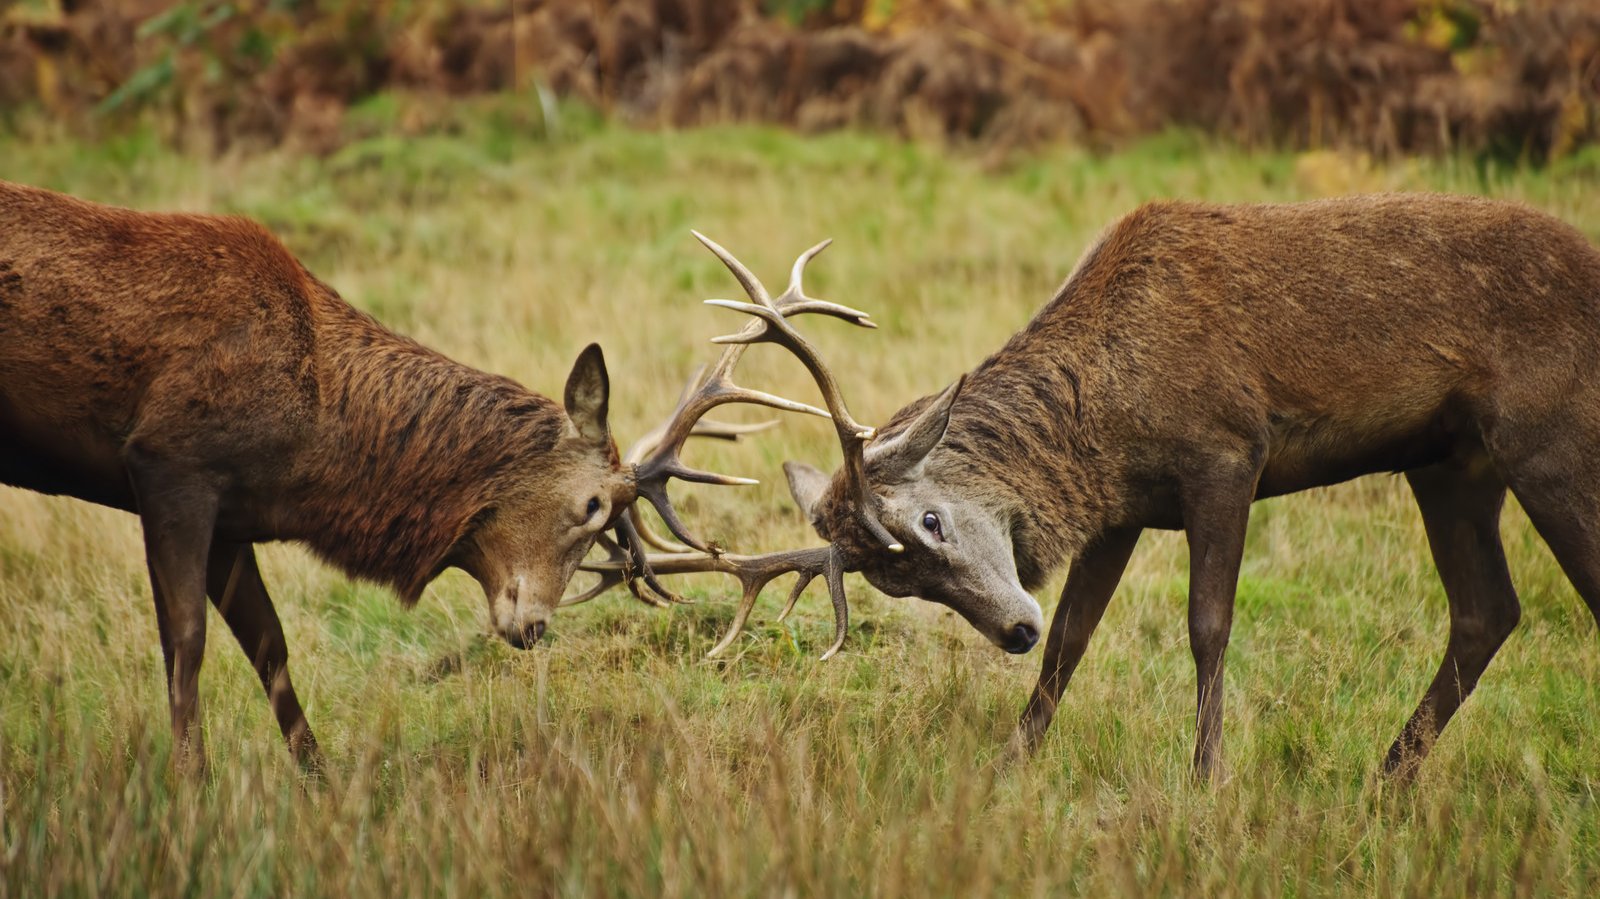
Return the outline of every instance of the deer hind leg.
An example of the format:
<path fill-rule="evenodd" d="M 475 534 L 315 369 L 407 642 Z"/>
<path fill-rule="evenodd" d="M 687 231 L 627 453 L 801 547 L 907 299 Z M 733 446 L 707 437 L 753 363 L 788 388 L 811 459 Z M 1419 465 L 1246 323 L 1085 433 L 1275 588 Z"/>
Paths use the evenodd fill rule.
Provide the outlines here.
<path fill-rule="evenodd" d="M 147 560 L 167 670 L 169 706 L 174 737 L 180 759 L 197 772 L 204 770 L 205 758 L 199 723 L 198 681 L 204 653 L 206 621 L 206 567 L 218 503 L 215 490 L 165 470 L 159 463 L 129 461 L 129 469 L 144 534 Z"/>
<path fill-rule="evenodd" d="M 1107 532 L 1089 543 L 1074 559 L 1050 627 L 1040 676 L 1013 738 L 1010 751 L 1015 755 L 1032 752 L 1049 726 L 1059 702 L 1122 576 L 1140 533 L 1138 528 Z"/>
<path fill-rule="evenodd" d="M 166 691 L 169 698 L 173 695 L 174 669 L 174 649 L 171 624 L 169 620 L 165 597 L 155 573 L 154 561 L 146 546 L 147 571 L 152 587 L 152 595 L 164 665 Z"/>
<path fill-rule="evenodd" d="M 1447 644 L 1441 665 L 1419 705 L 1388 752 L 1384 765 L 1385 773 L 1410 778 L 1456 711 L 1474 688 L 1495 653 L 1517 625 L 1520 615 L 1519 603 L 1509 575 L 1498 528 L 1507 487 L 1483 455 L 1408 472 L 1407 477 L 1422 514 L 1429 545 L 1448 600 L 1450 621 Z"/>
<path fill-rule="evenodd" d="M 282 626 L 262 579 L 251 545 L 218 541 L 212 547 L 207 572 L 207 592 L 255 669 L 290 751 L 303 768 L 313 772 L 321 768 L 321 755 L 289 676 L 287 644 Z"/>
<path fill-rule="evenodd" d="M 1224 655 L 1230 638 L 1237 583 L 1250 512 L 1261 470 L 1260 455 L 1248 460 L 1222 460 L 1194 476 L 1180 488 L 1183 521 L 1190 553 L 1188 627 L 1197 676 L 1196 746 L 1193 763 L 1195 774 L 1200 779 L 1215 779 L 1220 764 L 1223 724 Z"/>
<path fill-rule="evenodd" d="M 1600 449 L 1600 427 L 1593 428 L 1583 439 L 1556 440 L 1546 444 L 1537 455 L 1506 467 L 1508 484 L 1549 549 L 1600 626 L 1600 463 L 1594 456 Z"/>

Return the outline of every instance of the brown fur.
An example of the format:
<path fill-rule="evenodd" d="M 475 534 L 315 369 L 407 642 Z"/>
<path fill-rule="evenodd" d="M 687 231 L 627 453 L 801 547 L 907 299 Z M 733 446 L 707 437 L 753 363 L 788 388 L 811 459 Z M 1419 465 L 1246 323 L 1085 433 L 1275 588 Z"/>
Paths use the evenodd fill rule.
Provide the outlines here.
<path fill-rule="evenodd" d="M 1600 481 L 1600 384 L 1600 254 L 1572 227 L 1517 204 L 1441 195 L 1384 195 L 1285 205 L 1229 206 L 1168 202 L 1144 206 L 1109 229 L 1049 304 L 1019 333 L 966 377 L 940 443 L 927 455 L 915 484 L 890 491 L 946 491 L 1008 523 L 1017 579 L 1033 590 L 1068 556 L 1075 559 L 1052 630 L 1039 686 L 1023 722 L 1021 742 L 1030 746 L 1042 734 L 1141 528 L 1184 528 L 1192 546 L 1190 631 L 1201 676 L 1199 768 L 1210 771 L 1220 747 L 1220 677 L 1249 502 L 1327 484 L 1374 472 L 1408 472 L 1452 603 L 1452 635 L 1445 666 L 1390 757 L 1390 769 L 1406 769 L 1420 758 L 1516 621 L 1517 608 L 1494 527 L 1507 485 L 1517 494 L 1593 612 L 1600 617 Z M 893 592 L 947 597 L 956 576 L 942 558 L 912 539 L 904 556 L 891 556 L 866 534 L 838 477 L 813 511 L 820 533 L 848 548 L 853 566 Z M 883 431 L 885 440 L 904 432 L 929 403 L 925 398 L 900 411 Z M 885 521 L 898 535 L 915 530 L 907 521 Z"/>
<path fill-rule="evenodd" d="M 503 546 L 483 546 L 488 521 L 516 519 L 506 539 L 569 540 L 534 532 L 547 510 L 514 507 L 562 490 L 606 495 L 607 512 L 631 500 L 631 486 L 610 439 L 580 439 L 562 406 L 507 379 L 461 365 L 383 327 L 310 275 L 268 231 L 247 220 L 199 215 L 155 215 L 97 205 L 46 191 L 0 182 L 0 433 L 0 483 L 72 496 L 142 515 L 170 672 L 172 663 L 167 618 L 177 585 L 220 555 L 242 558 L 256 541 L 300 540 L 349 574 L 391 586 L 410 604 L 446 565 L 464 566 L 492 591 L 528 591 L 525 582 L 507 588 Z M 269 634 L 248 636 L 278 652 L 281 632 L 263 591 Z M 262 675 L 270 690 L 281 664 Z"/>

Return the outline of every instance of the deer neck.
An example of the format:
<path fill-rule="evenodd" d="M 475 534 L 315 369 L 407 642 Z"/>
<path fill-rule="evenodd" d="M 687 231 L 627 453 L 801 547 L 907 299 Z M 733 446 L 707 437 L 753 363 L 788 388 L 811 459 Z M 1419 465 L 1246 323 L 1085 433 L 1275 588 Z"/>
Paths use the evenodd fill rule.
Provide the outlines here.
<path fill-rule="evenodd" d="M 954 474 L 985 494 L 1011 523 L 1014 552 L 1020 578 L 1029 590 L 1040 586 L 1058 566 L 1109 525 L 1119 504 L 1114 456 L 1102 451 L 1097 434 L 1092 356 L 1064 334 L 1039 335 L 1031 325 L 969 375 L 940 450 L 959 471 Z"/>
<path fill-rule="evenodd" d="M 319 332 L 319 391 L 316 436 L 295 480 L 302 488 L 294 530 L 319 553 L 351 574 L 392 586 L 406 602 L 414 602 L 426 584 L 452 562 L 452 553 L 495 494 L 497 485 L 518 463 L 557 443 L 563 419 L 558 405 L 506 379 L 467 367 L 386 329 L 366 315 L 347 308 Z"/>

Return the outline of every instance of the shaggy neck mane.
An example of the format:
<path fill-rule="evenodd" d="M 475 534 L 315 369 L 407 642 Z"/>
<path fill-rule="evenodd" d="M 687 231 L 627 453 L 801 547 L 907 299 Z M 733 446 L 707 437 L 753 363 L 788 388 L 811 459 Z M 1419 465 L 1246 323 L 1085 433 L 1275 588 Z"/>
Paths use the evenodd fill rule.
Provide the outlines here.
<path fill-rule="evenodd" d="M 507 473 L 555 447 L 565 427 L 565 412 L 555 403 L 505 378 L 470 369 L 393 332 L 336 298 L 318 311 L 326 319 L 317 353 L 320 408 L 318 451 L 300 482 L 310 485 L 308 496 L 300 497 L 301 517 L 295 530 L 316 552 L 351 575 L 392 586 L 407 605 L 416 602 L 427 583 L 451 563 L 451 552 L 489 507 Z"/>
<path fill-rule="evenodd" d="M 1010 520 L 1015 560 L 1023 587 L 1036 590 L 1064 560 L 1076 553 L 1098 528 L 1102 511 L 1110 507 L 1109 498 L 1100 494 L 1111 480 L 1098 473 L 1101 454 L 1095 441 L 1093 373 L 1097 354 L 1088 344 L 1098 304 L 1084 299 L 1075 276 L 1033 320 L 968 375 L 962 391 L 953 406 L 946 437 L 929 458 L 929 474 L 945 484 L 966 484 Z M 903 429 L 932 397 L 925 397 L 897 413 L 884 432 L 892 434 Z"/>

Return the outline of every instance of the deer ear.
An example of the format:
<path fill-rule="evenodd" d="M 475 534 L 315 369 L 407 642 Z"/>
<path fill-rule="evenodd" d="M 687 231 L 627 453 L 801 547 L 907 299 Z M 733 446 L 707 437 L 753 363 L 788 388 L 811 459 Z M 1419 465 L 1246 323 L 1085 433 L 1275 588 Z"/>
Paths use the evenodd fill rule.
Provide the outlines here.
<path fill-rule="evenodd" d="M 817 507 L 829 484 L 830 478 L 826 473 L 808 464 L 792 461 L 786 461 L 783 466 L 793 498 L 808 520 L 815 522 Z"/>
<path fill-rule="evenodd" d="M 564 404 L 569 419 L 583 439 L 603 445 L 610 443 L 608 422 L 609 380 L 601 348 L 598 344 L 590 344 L 580 354 L 565 385 Z"/>
<path fill-rule="evenodd" d="M 929 403 L 905 430 L 880 444 L 869 444 L 865 458 L 873 481 L 884 484 L 901 483 L 916 479 L 920 474 L 922 463 L 943 438 L 947 430 L 952 409 L 964 383 L 965 374 Z"/>

